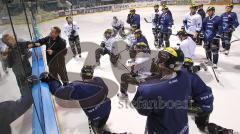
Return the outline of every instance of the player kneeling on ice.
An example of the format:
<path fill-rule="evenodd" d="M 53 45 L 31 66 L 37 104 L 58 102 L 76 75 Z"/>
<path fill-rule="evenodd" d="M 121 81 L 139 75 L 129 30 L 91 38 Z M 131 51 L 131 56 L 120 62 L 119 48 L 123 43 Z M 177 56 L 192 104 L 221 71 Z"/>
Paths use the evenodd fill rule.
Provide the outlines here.
<path fill-rule="evenodd" d="M 162 70 L 162 77 L 151 80 L 141 84 L 138 88 L 135 96 L 132 103 L 137 110 L 140 115 L 147 116 L 147 125 L 146 127 L 148 134 L 189 134 L 188 119 L 188 104 L 189 96 L 192 96 L 193 100 L 195 100 L 195 104 L 201 109 L 201 112 L 197 113 L 195 117 L 195 122 L 199 129 L 204 130 L 208 123 L 209 115 L 213 109 L 213 97 L 211 89 L 195 74 L 191 74 L 186 71 L 181 70 L 184 59 L 184 54 L 180 49 L 176 49 L 169 47 L 160 51 L 158 55 L 158 59 L 156 63 L 159 65 L 160 70 Z"/>
<path fill-rule="evenodd" d="M 72 17 L 66 17 L 67 23 L 64 28 L 64 33 L 67 35 L 71 49 L 73 53 L 73 57 L 76 57 L 77 53 L 79 54 L 79 57 L 81 57 L 81 49 L 80 42 L 79 31 L 79 27 L 76 22 L 73 21 Z M 77 47 L 77 51 L 76 53 L 76 49 Z"/>
<path fill-rule="evenodd" d="M 147 80 L 149 80 L 158 77 L 158 78 L 162 76 L 161 75 L 160 71 L 155 71 L 157 70 L 154 60 L 156 59 L 151 59 L 151 55 L 148 53 L 140 53 L 137 55 L 137 59 L 134 65 L 131 66 L 131 72 L 129 73 L 125 73 L 121 75 L 120 92 L 122 92 L 118 94 L 118 97 L 121 99 L 128 99 L 128 92 L 127 94 L 128 89 L 128 85 L 130 84 L 134 85 L 138 85 L 143 82 Z"/>
<path fill-rule="evenodd" d="M 172 15 L 168 7 L 167 6 L 163 6 L 162 8 L 162 12 L 163 12 L 160 17 L 159 21 L 160 21 L 159 23 L 160 27 L 159 42 L 159 46 L 156 46 L 160 48 L 161 47 L 168 47 L 170 46 L 170 42 L 169 40 L 172 33 L 172 29 L 173 21 Z"/>
<path fill-rule="evenodd" d="M 213 7 L 208 7 L 207 11 L 208 17 L 205 18 L 203 22 L 203 26 L 202 30 L 204 35 L 204 47 L 206 52 L 206 56 L 210 63 L 213 63 L 213 67 L 216 68 L 217 68 L 217 65 L 219 57 L 220 37 L 221 39 L 220 35 L 222 34 L 222 22 L 220 17 L 216 15 L 215 14 L 215 8 Z"/>
<path fill-rule="evenodd" d="M 43 73 L 40 77 L 42 82 L 48 82 L 51 93 L 57 97 L 61 99 L 68 100 L 78 100 L 83 110 L 87 116 L 90 124 L 95 134 L 101 134 L 105 131 L 103 129 L 108 119 L 111 109 L 111 100 L 107 97 L 108 93 L 108 88 L 102 79 L 98 77 L 93 77 L 94 69 L 94 67 L 90 66 L 84 66 L 81 71 L 81 76 L 83 80 L 84 81 L 74 81 L 64 86 L 59 81 L 52 78 L 47 74 L 49 73 Z"/>
<path fill-rule="evenodd" d="M 116 65 L 117 63 L 118 57 L 119 59 L 119 54 L 116 52 L 118 51 L 117 48 L 116 40 L 113 36 L 113 31 L 111 29 L 107 29 L 104 33 L 104 35 L 105 41 L 102 42 L 100 46 L 102 47 L 100 48 L 99 48 L 95 51 L 96 61 L 97 65 L 100 65 L 100 61 L 101 55 L 109 54 L 108 55 L 110 56 L 110 60 L 113 65 Z"/>
<path fill-rule="evenodd" d="M 118 33 L 122 38 L 124 38 L 126 37 L 126 35 L 124 31 L 124 22 L 120 20 L 115 16 L 114 15 L 112 24 L 113 30 L 113 36 L 116 37 Z"/>
<path fill-rule="evenodd" d="M 142 33 L 143 32 L 139 29 L 137 29 L 136 31 L 135 29 L 134 36 L 135 39 L 132 46 L 128 48 L 129 50 L 129 52 L 131 60 L 128 62 L 131 63 L 135 62 L 136 56 L 138 53 L 137 49 L 141 48 L 141 47 L 145 49 L 144 53 L 145 52 L 146 53 L 150 53 L 150 50 L 147 39 L 146 38 Z"/>
<path fill-rule="evenodd" d="M 195 52 L 196 44 L 192 39 L 186 32 L 185 30 L 181 30 L 177 32 L 177 36 L 178 36 L 181 42 L 179 45 L 179 48 L 183 51 L 185 59 L 184 60 L 184 67 L 188 69 L 190 71 L 195 73 L 201 70 L 202 67 L 206 72 L 207 70 L 207 68 L 204 63 L 200 63 L 200 65 L 194 65 L 193 61 L 192 60 L 194 56 Z"/>

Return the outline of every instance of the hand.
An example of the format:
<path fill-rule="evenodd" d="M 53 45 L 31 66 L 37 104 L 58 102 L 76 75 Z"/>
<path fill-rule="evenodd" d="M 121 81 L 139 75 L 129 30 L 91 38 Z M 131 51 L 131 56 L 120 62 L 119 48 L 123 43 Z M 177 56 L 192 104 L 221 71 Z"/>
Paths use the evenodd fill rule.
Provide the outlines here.
<path fill-rule="evenodd" d="M 102 47 L 106 47 L 104 46 L 106 45 L 104 41 L 102 42 L 101 42 L 100 46 Z"/>
<path fill-rule="evenodd" d="M 197 38 L 198 34 L 198 32 L 196 32 L 193 34 L 193 38 Z"/>
<path fill-rule="evenodd" d="M 48 51 L 47 49 L 47 53 L 50 55 L 54 54 L 53 53 L 53 50 L 49 49 Z"/>
<path fill-rule="evenodd" d="M 39 79 L 43 82 L 49 82 L 50 78 L 49 77 L 49 73 L 47 72 L 43 72 L 42 74 L 41 72 Z"/>
<path fill-rule="evenodd" d="M 204 112 L 197 114 L 197 116 L 195 118 L 195 122 L 197 126 L 201 131 L 205 131 L 205 129 L 209 122 L 209 119 L 210 113 L 206 112 Z"/>
<path fill-rule="evenodd" d="M 73 35 L 77 32 L 74 30 L 73 30 L 71 31 L 71 35 Z"/>

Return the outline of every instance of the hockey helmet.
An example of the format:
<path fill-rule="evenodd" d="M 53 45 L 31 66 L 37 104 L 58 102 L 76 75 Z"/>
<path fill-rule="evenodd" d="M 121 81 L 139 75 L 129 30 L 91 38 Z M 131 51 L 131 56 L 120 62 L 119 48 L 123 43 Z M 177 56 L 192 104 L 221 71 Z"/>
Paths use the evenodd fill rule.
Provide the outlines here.
<path fill-rule="evenodd" d="M 198 5 L 196 4 L 191 4 L 190 8 L 195 9 L 199 8 L 198 7 Z"/>
<path fill-rule="evenodd" d="M 159 52 L 158 57 L 157 63 L 160 64 L 164 64 L 164 66 L 170 69 L 175 71 L 179 71 L 181 68 L 183 64 L 184 60 L 184 55 L 181 49 L 171 48 L 173 47 L 168 47 L 164 49 Z"/>
<path fill-rule="evenodd" d="M 146 52 L 145 53 L 149 52 L 149 50 L 150 50 L 148 45 L 147 44 L 143 42 L 140 42 L 135 45 L 135 50 L 142 52 Z"/>
<path fill-rule="evenodd" d="M 159 5 L 157 4 L 153 6 L 155 7 L 153 8 L 159 8 Z"/>
<path fill-rule="evenodd" d="M 163 5 L 162 8 L 162 10 L 168 10 L 169 9 L 167 5 Z"/>
<path fill-rule="evenodd" d="M 182 29 L 177 32 L 177 36 L 188 36 L 188 33 L 183 29 Z"/>
<path fill-rule="evenodd" d="M 88 79 L 92 79 L 93 78 L 94 70 L 94 66 L 88 65 L 87 65 L 83 66 L 83 68 L 81 70 L 81 76 L 83 80 Z"/>
<path fill-rule="evenodd" d="M 104 33 L 104 37 L 106 38 L 110 38 L 113 34 L 113 30 L 111 29 L 107 29 Z"/>
<path fill-rule="evenodd" d="M 211 6 L 210 5 L 207 9 L 207 13 L 209 11 L 215 11 L 215 7 Z"/>
<path fill-rule="evenodd" d="M 203 4 L 199 4 L 198 7 L 203 7 L 204 5 Z"/>
<path fill-rule="evenodd" d="M 233 4 L 229 4 L 225 6 L 228 7 L 233 8 L 235 6 Z"/>
<path fill-rule="evenodd" d="M 135 34 L 142 34 L 142 31 L 140 29 L 136 29 L 134 33 Z"/>
<path fill-rule="evenodd" d="M 134 12 L 135 14 L 136 10 L 133 8 L 131 8 L 130 11 L 130 13 Z"/>

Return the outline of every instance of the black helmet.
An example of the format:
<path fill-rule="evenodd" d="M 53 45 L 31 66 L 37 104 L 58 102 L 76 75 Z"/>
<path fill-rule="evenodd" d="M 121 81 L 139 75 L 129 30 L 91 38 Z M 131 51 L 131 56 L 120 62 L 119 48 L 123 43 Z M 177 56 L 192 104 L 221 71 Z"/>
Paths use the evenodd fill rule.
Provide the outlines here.
<path fill-rule="evenodd" d="M 94 70 L 94 66 L 89 65 L 85 65 L 81 70 L 81 76 L 83 80 L 88 79 L 92 79 L 93 78 Z"/>
<path fill-rule="evenodd" d="M 215 11 L 215 7 L 211 6 L 210 5 L 207 9 L 207 13 L 209 11 Z"/>
<path fill-rule="evenodd" d="M 175 71 L 179 71 L 181 68 L 183 64 L 184 60 L 184 55 L 181 49 L 171 48 L 173 47 L 168 47 L 164 49 L 159 52 L 158 57 L 157 63 L 160 64 L 160 63 L 166 65 L 164 66 L 170 69 Z"/>
<path fill-rule="evenodd" d="M 182 29 L 177 32 L 177 36 L 188 36 L 188 33 L 183 29 Z"/>

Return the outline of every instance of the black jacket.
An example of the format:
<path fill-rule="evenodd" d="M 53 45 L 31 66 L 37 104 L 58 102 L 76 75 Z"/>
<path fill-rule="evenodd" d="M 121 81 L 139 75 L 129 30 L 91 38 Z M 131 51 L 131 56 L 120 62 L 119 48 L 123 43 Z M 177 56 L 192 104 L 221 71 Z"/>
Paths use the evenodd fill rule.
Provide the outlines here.
<path fill-rule="evenodd" d="M 47 61 L 48 65 L 53 60 L 60 59 L 64 59 L 64 57 L 67 53 L 66 42 L 66 40 L 60 37 L 59 37 L 55 40 L 54 40 L 49 36 L 46 37 L 41 39 L 35 42 L 42 44 L 40 45 L 46 45 L 46 50 L 50 49 L 53 50 L 53 54 L 51 55 L 50 55 L 46 52 Z"/>
<path fill-rule="evenodd" d="M 199 9 L 198 12 L 198 14 L 202 17 L 202 21 L 206 16 L 206 14 L 204 10 L 203 9 Z"/>

